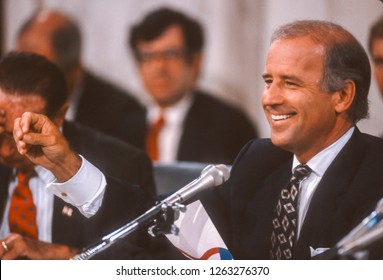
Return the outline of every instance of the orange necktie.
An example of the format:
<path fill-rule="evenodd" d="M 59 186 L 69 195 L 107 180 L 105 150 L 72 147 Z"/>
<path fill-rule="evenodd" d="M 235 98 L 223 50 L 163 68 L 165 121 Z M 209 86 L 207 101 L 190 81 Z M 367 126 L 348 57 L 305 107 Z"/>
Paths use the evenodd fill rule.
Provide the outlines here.
<path fill-rule="evenodd" d="M 36 207 L 34 203 L 31 191 L 29 185 L 29 180 L 33 175 L 33 173 L 25 173 L 18 171 L 17 175 L 18 181 L 17 185 L 12 195 L 11 200 L 9 212 L 9 223 L 10 231 L 13 232 L 19 233 L 22 235 L 37 239 Z"/>
<path fill-rule="evenodd" d="M 165 121 L 162 113 L 156 121 L 151 124 L 147 134 L 146 143 L 146 147 L 149 157 L 154 161 L 158 160 L 159 156 L 159 153 L 158 140 L 160 132 L 163 127 L 165 123 Z"/>

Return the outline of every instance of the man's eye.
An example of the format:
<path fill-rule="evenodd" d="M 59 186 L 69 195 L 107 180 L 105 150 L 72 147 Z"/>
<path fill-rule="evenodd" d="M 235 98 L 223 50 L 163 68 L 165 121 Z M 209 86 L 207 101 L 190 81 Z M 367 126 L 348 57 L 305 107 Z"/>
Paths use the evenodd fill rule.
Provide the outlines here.
<path fill-rule="evenodd" d="M 286 80 L 286 85 L 289 86 L 297 86 L 297 84 L 293 82 L 287 81 Z"/>
<path fill-rule="evenodd" d="M 382 67 L 383 65 L 383 57 L 377 57 L 379 58 L 374 58 L 373 61 L 374 65 L 378 67 Z"/>
<path fill-rule="evenodd" d="M 175 49 L 171 49 L 163 51 L 162 56 L 166 59 L 174 59 L 181 58 L 184 54 L 183 50 Z"/>
<path fill-rule="evenodd" d="M 140 61 L 144 62 L 152 60 L 154 56 L 154 54 L 149 52 L 142 52 L 138 54 L 138 57 Z"/>
<path fill-rule="evenodd" d="M 166 49 L 162 51 L 149 52 L 149 51 L 138 52 L 137 55 L 139 61 L 142 62 L 151 62 L 157 59 L 168 60 L 176 60 L 184 57 L 186 52 L 182 49 Z"/>

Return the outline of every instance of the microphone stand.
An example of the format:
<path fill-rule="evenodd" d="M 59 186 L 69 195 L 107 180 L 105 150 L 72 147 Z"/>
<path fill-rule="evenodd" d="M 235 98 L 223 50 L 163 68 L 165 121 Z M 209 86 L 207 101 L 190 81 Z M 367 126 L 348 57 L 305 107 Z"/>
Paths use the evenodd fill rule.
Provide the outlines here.
<path fill-rule="evenodd" d="M 358 238 L 351 240 L 350 241 L 343 244 L 341 245 L 343 246 L 338 247 L 338 254 L 341 256 L 348 256 L 356 253 L 368 248 L 370 245 L 378 241 L 383 239 L 383 221 L 380 221 L 375 227 L 368 230 L 362 235 L 358 236 Z"/>
<path fill-rule="evenodd" d="M 156 236 L 160 234 L 172 233 L 178 236 L 179 230 L 173 223 L 179 218 L 179 212 L 186 212 L 186 206 L 179 203 L 185 201 L 194 195 L 196 192 L 201 191 L 209 187 L 220 185 L 228 179 L 230 175 L 230 171 L 226 165 L 220 164 L 222 165 L 209 165 L 203 169 L 200 177 L 191 182 L 181 189 L 168 197 L 131 222 L 102 238 L 100 242 L 90 247 L 74 257 L 75 260 L 85 260 L 90 258 L 109 247 L 118 240 L 126 236 L 136 230 L 143 225 L 154 224 L 147 229 L 152 236 Z"/>
<path fill-rule="evenodd" d="M 139 217 L 102 238 L 101 241 L 89 247 L 79 254 L 71 258 L 74 260 L 86 260 L 91 258 L 102 251 L 103 251 L 119 240 L 125 237 L 144 225 L 154 224 L 148 228 L 148 233 L 154 237 L 163 234 L 172 233 L 178 236 L 179 230 L 174 223 L 179 218 L 179 212 L 186 212 L 186 206 L 178 203 L 173 203 L 161 202 L 151 208 Z"/>
<path fill-rule="evenodd" d="M 365 219 L 362 223 L 355 228 L 332 248 L 319 255 L 315 256 L 314 259 L 324 259 L 328 260 L 333 259 L 358 259 L 367 251 L 371 249 L 371 245 L 383 239 L 383 220 L 376 218 L 376 214 L 373 212 L 370 216 Z"/>

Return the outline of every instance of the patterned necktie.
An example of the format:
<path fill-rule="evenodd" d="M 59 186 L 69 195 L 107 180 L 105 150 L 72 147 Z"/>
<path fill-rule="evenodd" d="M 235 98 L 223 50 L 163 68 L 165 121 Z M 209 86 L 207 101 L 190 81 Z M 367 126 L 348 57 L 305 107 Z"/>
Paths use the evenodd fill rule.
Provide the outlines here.
<path fill-rule="evenodd" d="M 159 153 L 158 140 L 160 132 L 163 127 L 165 123 L 164 117 L 163 114 L 160 114 L 159 118 L 154 122 L 151 125 L 148 131 L 146 141 L 146 146 L 147 152 L 152 161 L 155 161 L 159 159 Z"/>
<path fill-rule="evenodd" d="M 11 200 L 9 211 L 9 223 L 10 231 L 13 232 L 19 233 L 24 236 L 27 236 L 32 238 L 37 239 L 36 207 L 34 203 L 31 191 L 29 185 L 29 180 L 33 175 L 33 173 L 25 173 L 18 171 L 17 175 L 18 181 L 17 185 L 12 195 Z"/>
<path fill-rule="evenodd" d="M 275 216 L 272 221 L 273 227 L 271 238 L 271 242 L 270 259 L 292 259 L 293 255 L 292 253 L 296 237 L 297 219 L 297 204 L 300 182 L 310 175 L 312 171 L 307 165 L 300 164 L 294 169 L 292 177 L 287 185 L 281 191 L 280 196 L 275 211 Z"/>

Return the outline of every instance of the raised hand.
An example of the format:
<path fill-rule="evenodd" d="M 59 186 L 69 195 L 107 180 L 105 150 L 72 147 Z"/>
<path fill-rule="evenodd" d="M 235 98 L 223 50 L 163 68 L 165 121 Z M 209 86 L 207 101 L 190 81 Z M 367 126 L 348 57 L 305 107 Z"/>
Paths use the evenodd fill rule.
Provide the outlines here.
<path fill-rule="evenodd" d="M 15 119 L 13 134 L 19 153 L 26 156 L 31 161 L 35 164 L 42 166 L 51 171 L 56 177 L 58 182 L 65 182 L 75 175 L 81 166 L 81 159 L 78 154 L 77 154 L 71 150 L 67 141 L 62 134 L 59 129 L 49 118 L 44 115 L 29 112 L 25 112 L 21 117 Z"/>

